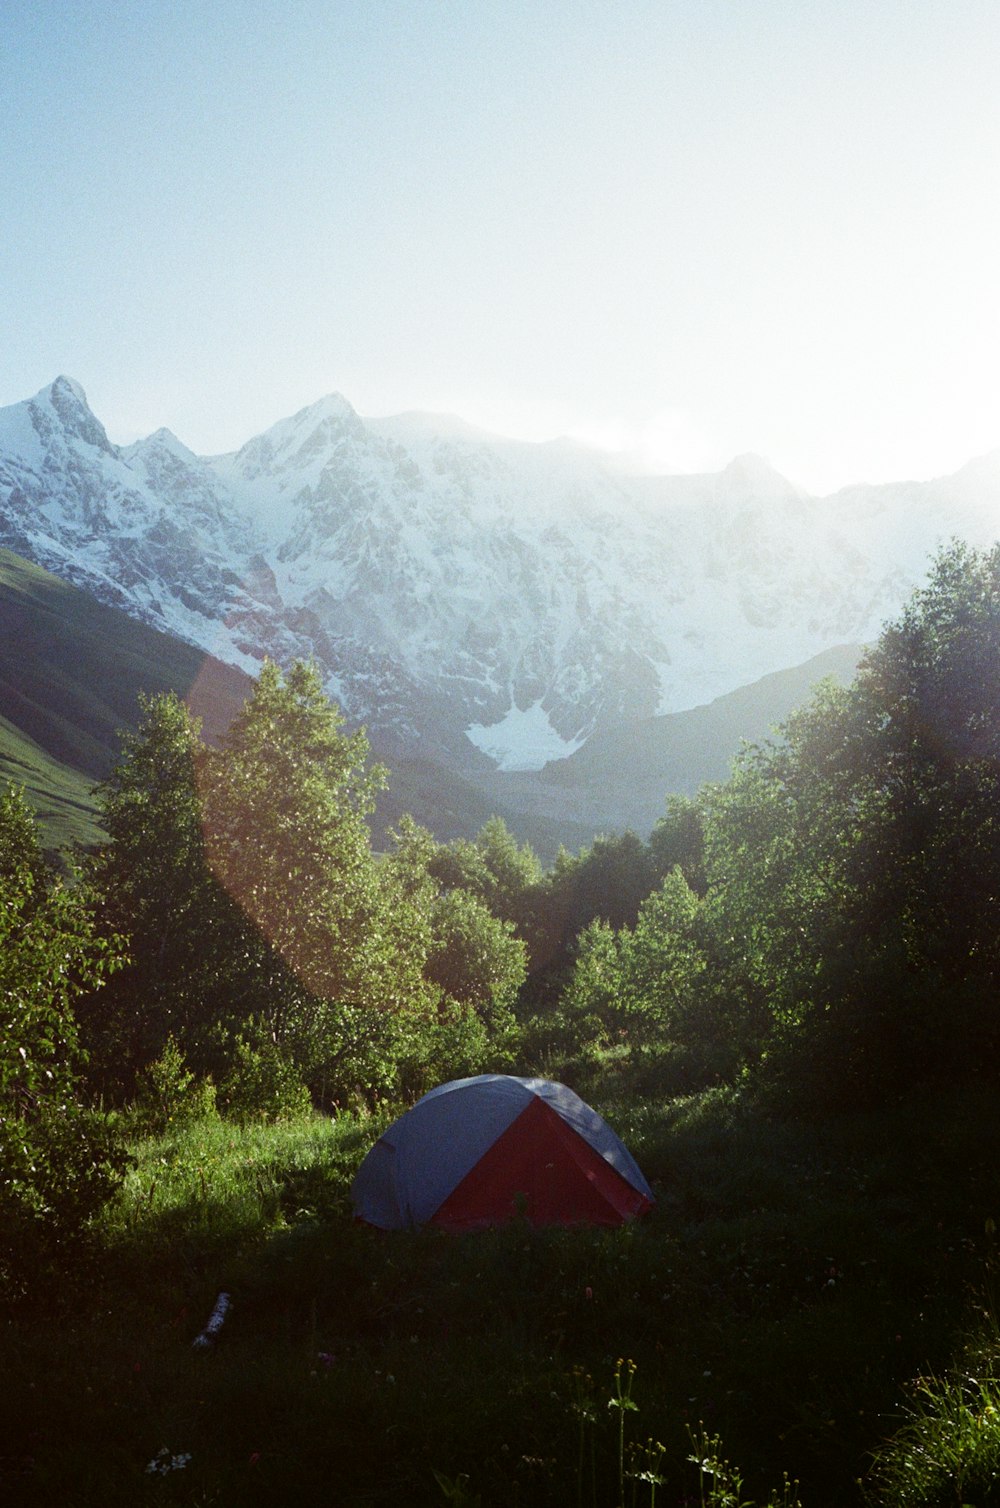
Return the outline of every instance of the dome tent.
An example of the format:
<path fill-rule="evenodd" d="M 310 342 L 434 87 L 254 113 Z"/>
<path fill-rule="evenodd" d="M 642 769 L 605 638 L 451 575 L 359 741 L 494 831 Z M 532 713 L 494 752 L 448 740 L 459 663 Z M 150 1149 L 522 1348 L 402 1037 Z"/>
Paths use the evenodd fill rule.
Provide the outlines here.
<path fill-rule="evenodd" d="M 488 1074 L 447 1083 L 429 1092 L 384 1132 L 363 1161 L 350 1189 L 357 1219 L 386 1230 L 431 1224 L 454 1231 L 484 1228 L 522 1216 L 535 1225 L 616 1225 L 651 1208 L 652 1192 L 633 1158 L 600 1116 L 566 1086 L 543 1079 Z"/>

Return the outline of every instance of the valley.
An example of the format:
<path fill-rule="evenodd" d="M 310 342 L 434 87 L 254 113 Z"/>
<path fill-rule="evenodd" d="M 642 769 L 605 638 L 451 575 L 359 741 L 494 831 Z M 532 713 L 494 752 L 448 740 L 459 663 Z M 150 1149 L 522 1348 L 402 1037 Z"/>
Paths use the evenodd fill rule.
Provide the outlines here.
<path fill-rule="evenodd" d="M 3 577 L 6 672 L 0 714 L 15 732 L 66 769 L 99 779 L 115 749 L 115 730 L 133 723 L 137 691 L 197 688 L 196 710 L 217 732 L 264 659 L 313 661 L 349 726 L 365 725 L 374 752 L 394 773 L 377 820 L 383 834 L 408 810 L 444 840 L 472 833 L 494 812 L 549 859 L 561 843 L 575 850 L 597 831 L 650 830 L 667 794 L 725 778 L 741 742 L 764 739 L 824 674 L 849 680 L 862 650 L 925 574 L 934 551 L 955 534 L 976 546 L 991 541 L 1000 511 L 1000 457 L 989 455 L 938 481 L 850 487 L 815 499 L 754 456 L 739 457 L 718 475 L 637 476 L 611 457 L 565 441 L 536 446 L 492 436 L 453 419 L 419 413 L 365 420 L 339 395 L 321 399 L 224 456 L 198 457 L 166 429 L 125 447 L 112 443 L 77 382 L 61 376 L 32 399 L 0 411 L 0 543 L 23 564 L 21 587 Z M 61 617 L 67 640 L 48 670 L 45 645 Z M 22 590 L 28 564 L 51 574 L 45 589 Z M 127 672 L 104 649 L 109 636 L 131 660 Z"/>

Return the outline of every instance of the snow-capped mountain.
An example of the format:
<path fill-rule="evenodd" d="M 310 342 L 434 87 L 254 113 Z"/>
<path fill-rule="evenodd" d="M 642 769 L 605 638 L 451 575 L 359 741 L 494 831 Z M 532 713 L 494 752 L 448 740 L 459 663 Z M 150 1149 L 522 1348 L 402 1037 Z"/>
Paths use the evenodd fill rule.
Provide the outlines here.
<path fill-rule="evenodd" d="M 326 397 L 225 456 L 199 458 L 164 428 L 127 448 L 112 444 L 78 384 L 62 376 L 32 399 L 0 411 L 0 543 L 128 612 L 249 670 L 263 657 L 314 657 L 351 722 L 365 721 L 378 748 L 422 754 L 461 767 L 537 768 L 580 747 L 594 731 L 622 720 L 691 708 L 837 644 L 871 639 L 924 574 L 934 547 L 954 534 L 982 546 L 1000 535 L 1000 452 L 937 482 L 851 487 L 824 499 L 808 496 L 755 456 L 740 457 L 717 476 L 639 477 L 569 442 L 535 446 L 485 435 L 456 420 L 414 414 L 365 421 L 342 396 Z"/>

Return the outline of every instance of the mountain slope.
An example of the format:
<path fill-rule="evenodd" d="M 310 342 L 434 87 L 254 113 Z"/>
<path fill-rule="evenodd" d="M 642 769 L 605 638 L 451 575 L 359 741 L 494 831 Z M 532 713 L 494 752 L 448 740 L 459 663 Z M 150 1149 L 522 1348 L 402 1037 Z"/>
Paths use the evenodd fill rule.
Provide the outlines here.
<path fill-rule="evenodd" d="M 46 848 L 55 850 L 94 841 L 98 834 L 92 788 L 118 757 L 120 730 L 137 726 L 140 694 L 173 690 L 187 698 L 213 739 L 226 727 L 251 687 L 245 674 L 92 598 L 87 593 L 0 549 L 0 775 L 24 785 L 40 819 Z M 392 760 L 389 789 L 380 800 L 375 821 L 375 841 L 382 846 L 404 811 L 413 815 L 441 840 L 474 835 L 494 813 L 548 861 L 561 843 L 574 851 L 589 843 L 597 830 L 618 831 L 628 824 L 645 833 L 662 812 L 668 791 L 691 791 L 704 779 L 723 779 L 741 739 L 761 738 L 797 704 L 820 673 L 848 674 L 854 659 L 846 652 L 777 676 L 692 712 L 630 724 L 544 771 L 471 778 L 429 760 L 412 757 Z"/>
<path fill-rule="evenodd" d="M 11 782 L 22 788 L 37 818 L 43 849 L 54 859 L 60 854 L 72 851 L 79 845 L 88 846 L 99 840 L 100 832 L 93 792 L 93 781 L 81 771 L 54 758 L 6 717 L 0 716 L 0 782 Z"/>
<path fill-rule="evenodd" d="M 138 695 L 174 690 L 203 718 L 206 736 L 217 737 L 244 701 L 250 682 L 244 673 L 93 599 L 90 595 L 5 550 L 0 550 L 0 772 L 24 785 L 41 818 L 47 847 L 61 847 L 68 837 L 92 842 L 96 829 L 91 787 L 108 773 L 119 751 L 119 731 L 136 726 L 139 715 Z"/>
<path fill-rule="evenodd" d="M 100 836 L 93 786 L 108 773 L 119 753 L 121 731 L 136 728 L 140 716 L 139 695 L 175 691 L 201 719 L 205 736 L 213 740 L 226 728 L 252 688 L 250 679 L 242 672 L 97 600 L 48 572 L 0 548 L 0 777 L 22 784 L 39 818 L 45 846 L 51 852 L 93 842 Z M 390 788 L 378 805 L 376 839 L 382 843 L 404 812 L 412 812 L 443 839 L 474 834 L 496 810 L 520 831 L 523 825 L 502 799 L 497 803 L 461 777 L 427 762 L 403 761 L 393 770 Z M 560 841 L 579 848 L 592 834 L 585 821 L 551 821 L 542 813 L 530 822 L 531 835 L 544 852 L 554 852 Z"/>
<path fill-rule="evenodd" d="M 452 420 L 416 415 L 365 421 L 342 396 L 327 397 L 276 424 L 229 456 L 199 458 L 165 429 L 127 448 L 113 445 L 77 383 L 61 377 L 31 400 L 0 411 L 0 543 L 136 617 L 248 672 L 265 656 L 313 658 L 351 723 L 364 722 L 380 754 L 445 766 L 475 782 L 565 759 L 619 728 L 699 706 L 841 644 L 871 641 L 921 578 L 934 547 L 955 533 L 978 545 L 992 543 L 1000 520 L 1000 457 L 988 457 L 936 482 L 850 488 L 829 498 L 811 498 L 753 455 L 740 457 L 718 475 L 640 478 L 573 445 L 529 445 L 488 436 Z"/>
<path fill-rule="evenodd" d="M 551 820 L 560 814 L 570 817 L 585 812 L 594 830 L 618 831 L 627 826 L 645 835 L 664 812 L 666 794 L 693 795 L 701 784 L 726 781 L 741 745 L 765 741 L 792 712 L 807 701 L 816 684 L 827 677 L 845 685 L 852 679 L 861 653 L 861 646 L 838 646 L 797 667 L 774 673 L 700 707 L 626 724 L 597 733 L 583 748 L 566 759 L 550 763 L 541 772 L 495 777 L 493 784 L 506 792 L 506 799 L 529 811 L 545 811 Z"/>

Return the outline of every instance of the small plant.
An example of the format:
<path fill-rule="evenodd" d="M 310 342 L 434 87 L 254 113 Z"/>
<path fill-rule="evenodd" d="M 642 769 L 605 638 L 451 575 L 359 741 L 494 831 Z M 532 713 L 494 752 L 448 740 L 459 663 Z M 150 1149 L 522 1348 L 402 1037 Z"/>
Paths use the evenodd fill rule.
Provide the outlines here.
<path fill-rule="evenodd" d="M 177 1129 L 193 1121 L 216 1113 L 216 1090 L 210 1079 L 201 1079 L 187 1066 L 184 1054 L 171 1034 L 158 1058 L 149 1064 L 140 1077 L 134 1107 L 135 1117 L 143 1132 L 150 1135 L 161 1135 L 171 1127 Z"/>
<path fill-rule="evenodd" d="M 466 1473 L 460 1473 L 453 1478 L 447 1476 L 443 1473 L 434 1470 L 434 1475 L 445 1500 L 455 1508 L 481 1508 L 481 1495 L 470 1492 L 468 1485 L 469 1479 Z"/>
<path fill-rule="evenodd" d="M 722 1443 L 718 1434 L 708 1435 L 702 1425 L 697 1434 L 688 1430 L 692 1451 L 687 1459 L 699 1469 L 699 1508 L 757 1508 L 756 1502 L 744 1498 L 742 1473 L 721 1455 Z M 798 1484 L 784 1475 L 781 1491 L 772 1491 L 761 1508 L 802 1508 L 798 1493 Z"/>
<path fill-rule="evenodd" d="M 625 1416 L 627 1412 L 639 1410 L 631 1395 L 636 1368 L 634 1361 L 619 1358 L 616 1364 L 614 1381 L 615 1385 L 615 1392 L 608 1401 L 608 1408 L 618 1412 L 618 1443 L 617 1458 L 618 1480 L 618 1508 L 624 1508 L 625 1495 Z"/>
<path fill-rule="evenodd" d="M 132 1161 L 114 1117 L 82 1106 L 71 1100 L 59 1105 L 42 1099 L 30 1120 L 0 1117 L 0 1298 L 29 1292 L 52 1263 L 66 1262 L 71 1253 L 76 1253 L 89 1225 L 120 1185 Z"/>
<path fill-rule="evenodd" d="M 644 1483 L 648 1485 L 650 1508 L 655 1508 L 656 1490 L 657 1486 L 665 1485 L 666 1478 L 659 1472 L 665 1452 L 664 1444 L 650 1438 L 643 1444 L 634 1445 L 631 1452 L 632 1466 L 628 1474 L 634 1484 Z M 633 1489 L 633 1503 L 635 1500 L 635 1489 Z"/>
<path fill-rule="evenodd" d="M 251 1036 L 238 1035 L 232 1051 L 232 1068 L 221 1089 L 221 1100 L 226 1117 L 239 1122 L 261 1121 L 273 1123 L 295 1119 L 307 1112 L 311 1103 L 309 1093 L 291 1059 L 264 1031 L 251 1025 Z"/>
<path fill-rule="evenodd" d="M 593 1377 L 581 1367 L 575 1367 L 571 1374 L 572 1390 L 571 1409 L 577 1420 L 578 1427 L 577 1483 L 576 1500 L 577 1508 L 583 1508 L 585 1476 L 589 1477 L 589 1501 L 592 1508 L 596 1503 L 596 1455 L 593 1429 L 597 1416 L 595 1404 L 594 1383 Z"/>

